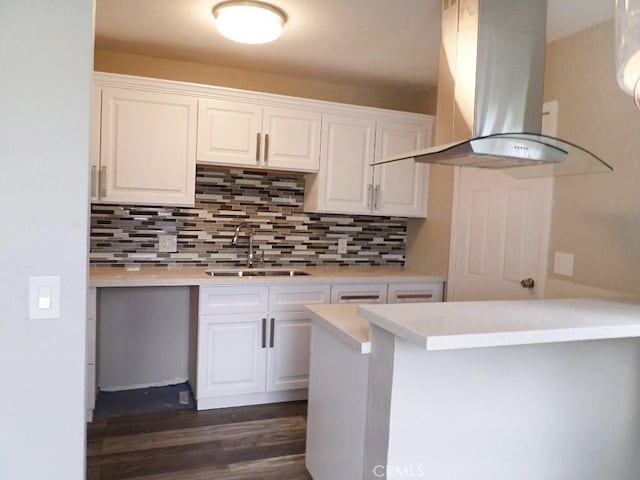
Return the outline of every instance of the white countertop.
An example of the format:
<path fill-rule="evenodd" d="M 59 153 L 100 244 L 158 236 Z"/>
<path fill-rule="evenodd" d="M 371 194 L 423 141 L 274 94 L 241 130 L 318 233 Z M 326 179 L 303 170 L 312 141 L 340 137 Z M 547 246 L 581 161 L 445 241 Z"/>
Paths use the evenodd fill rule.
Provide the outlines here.
<path fill-rule="evenodd" d="M 559 300 L 460 302 L 419 304 L 359 305 L 358 314 L 375 325 L 427 350 L 446 350 L 604 339 L 640 337 L 640 302 L 609 301 L 590 299 L 565 299 Z"/>
<path fill-rule="evenodd" d="M 318 323 L 337 336 L 337 337 L 363 354 L 370 354 L 371 346 L 369 339 L 369 322 L 358 315 L 358 306 L 351 304 L 321 304 L 317 305 L 310 305 L 305 307 L 312 317 L 312 321 Z"/>
<path fill-rule="evenodd" d="M 291 268 L 310 272 L 308 276 L 284 277 L 275 276 L 263 277 L 213 277 L 206 274 L 206 271 L 212 268 L 192 267 L 179 268 L 161 267 L 144 267 L 137 271 L 130 271 L 123 268 L 116 268 L 92 267 L 90 271 L 90 287 L 175 286 L 218 285 L 253 285 L 331 283 L 385 283 L 401 281 L 418 282 L 443 282 L 445 278 L 438 276 L 431 276 L 407 269 L 394 267 L 340 267 L 332 268 L 310 267 Z"/>

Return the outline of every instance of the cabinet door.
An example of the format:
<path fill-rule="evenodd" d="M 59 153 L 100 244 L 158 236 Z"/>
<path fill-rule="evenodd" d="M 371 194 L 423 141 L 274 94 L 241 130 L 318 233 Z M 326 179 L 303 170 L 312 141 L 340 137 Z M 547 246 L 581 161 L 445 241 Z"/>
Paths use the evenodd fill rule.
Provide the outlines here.
<path fill-rule="evenodd" d="M 96 393 L 96 366 L 95 364 L 96 350 L 97 291 L 96 288 L 89 288 L 87 292 L 87 305 L 86 342 L 85 391 L 85 399 L 86 421 L 90 423 L 93 419 L 93 412 L 95 407 Z"/>
<path fill-rule="evenodd" d="M 428 165 L 417 163 L 412 159 L 401 161 L 375 167 L 374 182 L 374 212 L 384 215 L 391 215 L 415 217 L 426 217 L 427 210 Z M 395 154 L 412 151 L 425 147 L 429 142 L 427 126 L 422 122 L 402 122 L 381 120 L 376 124 L 376 162 Z"/>
<path fill-rule="evenodd" d="M 263 163 L 265 167 L 296 171 L 317 172 L 319 168 L 320 152 L 321 114 L 299 110 L 269 107 L 265 107 L 263 111 L 263 132 L 265 136 L 264 140 Z"/>
<path fill-rule="evenodd" d="M 308 387 L 311 321 L 308 314 L 302 310 L 297 312 L 272 312 L 270 320 L 269 343 L 267 370 L 267 391 L 274 391 L 300 389 Z"/>
<path fill-rule="evenodd" d="M 266 360 L 267 351 L 266 324 L 266 314 L 252 314 L 203 315 L 199 320 L 198 343 L 198 398 L 202 398 L 263 392 L 265 391 Z"/>
<path fill-rule="evenodd" d="M 195 188 L 195 153 L 197 102 L 193 97 L 180 95 L 105 87 L 102 91 L 102 115 L 100 156 L 101 178 L 101 200 L 107 202 L 144 204 L 193 205 Z"/>
<path fill-rule="evenodd" d="M 102 91 L 101 87 L 94 85 L 92 89 L 92 97 L 90 119 L 90 202 L 99 202 L 99 179 L 100 157 L 102 102 Z"/>
<path fill-rule="evenodd" d="M 210 99 L 200 99 L 198 103 L 198 124 L 197 157 L 198 162 L 235 166 L 246 166 L 255 167 L 260 165 L 262 156 L 261 122 L 262 108 L 256 104 Z"/>
<path fill-rule="evenodd" d="M 321 150 L 321 164 L 317 179 L 316 204 L 317 210 L 324 212 L 364 214 L 371 213 L 372 169 L 375 127 L 375 120 L 364 117 L 357 117 L 326 115 L 323 119 Z"/>

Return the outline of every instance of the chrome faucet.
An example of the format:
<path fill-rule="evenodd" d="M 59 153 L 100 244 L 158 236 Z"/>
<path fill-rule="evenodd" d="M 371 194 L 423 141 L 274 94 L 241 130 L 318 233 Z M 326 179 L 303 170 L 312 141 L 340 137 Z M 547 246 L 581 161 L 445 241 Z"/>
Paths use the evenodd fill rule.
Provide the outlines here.
<path fill-rule="evenodd" d="M 247 261 L 247 268 L 254 268 L 254 260 L 255 256 L 254 252 L 253 237 L 254 230 L 249 224 L 248 222 L 241 222 L 236 228 L 233 238 L 230 245 L 236 246 L 238 241 L 239 234 L 244 227 L 248 235 L 249 241 L 249 247 Z"/>

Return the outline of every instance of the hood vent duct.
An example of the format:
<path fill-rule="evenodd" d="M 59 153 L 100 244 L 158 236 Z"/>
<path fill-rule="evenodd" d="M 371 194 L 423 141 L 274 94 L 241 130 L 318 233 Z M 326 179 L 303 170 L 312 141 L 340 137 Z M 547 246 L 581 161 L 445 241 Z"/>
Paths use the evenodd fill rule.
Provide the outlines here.
<path fill-rule="evenodd" d="M 376 164 L 388 163 L 411 158 L 418 162 L 470 167 L 499 169 L 516 178 L 521 178 L 611 172 L 612 168 L 599 158 L 585 149 L 560 139 L 541 134 L 546 32 L 547 0 L 443 0 L 442 27 L 442 41 L 440 53 L 436 126 L 436 146 L 384 159 Z"/>

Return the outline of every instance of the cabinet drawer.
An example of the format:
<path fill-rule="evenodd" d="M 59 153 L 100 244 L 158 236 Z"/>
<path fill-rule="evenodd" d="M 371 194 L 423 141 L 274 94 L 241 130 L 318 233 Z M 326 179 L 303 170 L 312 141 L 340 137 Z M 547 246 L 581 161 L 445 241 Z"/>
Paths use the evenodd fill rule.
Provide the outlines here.
<path fill-rule="evenodd" d="M 212 287 L 200 287 L 199 311 L 200 315 L 207 314 L 234 313 L 251 313 L 266 312 L 268 308 L 268 287 Z"/>
<path fill-rule="evenodd" d="M 389 284 L 388 291 L 388 303 L 410 303 L 433 302 L 441 302 L 443 298 L 443 286 L 442 282 L 433 282 L 431 283 L 397 283 Z"/>
<path fill-rule="evenodd" d="M 353 303 L 360 304 L 383 303 L 387 302 L 387 284 L 350 284 L 348 285 L 333 285 L 331 289 L 331 303 Z"/>
<path fill-rule="evenodd" d="M 269 308 L 270 312 L 283 311 L 296 311 L 303 310 L 303 306 L 309 304 L 321 304 L 330 302 L 330 286 L 315 286 L 300 286 L 272 287 L 270 291 Z"/>

